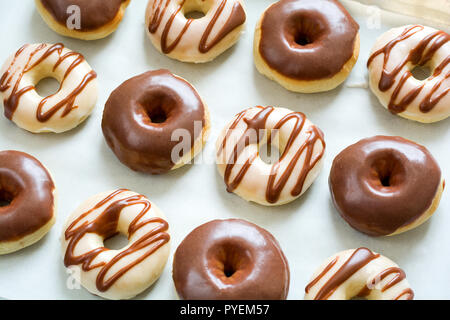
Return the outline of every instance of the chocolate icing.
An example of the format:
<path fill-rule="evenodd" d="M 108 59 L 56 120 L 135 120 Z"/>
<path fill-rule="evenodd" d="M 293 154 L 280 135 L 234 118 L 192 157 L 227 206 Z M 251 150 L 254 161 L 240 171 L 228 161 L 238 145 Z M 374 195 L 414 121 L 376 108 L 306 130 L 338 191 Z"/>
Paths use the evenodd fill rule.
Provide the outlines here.
<path fill-rule="evenodd" d="M 441 182 L 441 171 L 439 165 L 426 148 L 411 141 L 399 137 L 378 136 L 362 140 L 342 151 L 335 159 L 332 166 L 329 181 L 331 193 L 334 203 L 343 218 L 354 228 L 369 235 L 378 236 L 391 234 L 400 228 L 412 223 L 429 209 L 436 195 Z"/>
<path fill-rule="evenodd" d="M 261 37 L 259 47 L 259 52 L 263 59 L 270 67 L 286 77 L 298 80 L 315 80 L 334 77 L 353 56 L 355 41 L 359 26 L 341 4 L 334 0 L 282 0 L 270 6 L 264 14 L 261 24 Z"/>
<path fill-rule="evenodd" d="M 266 200 L 270 203 L 276 203 L 279 199 L 280 195 L 292 174 L 298 175 L 296 186 L 291 190 L 291 195 L 295 197 L 301 194 L 306 179 L 309 173 L 322 158 L 325 151 L 325 143 L 323 134 L 321 130 L 315 126 L 310 127 L 309 134 L 302 146 L 297 150 L 294 157 L 284 169 L 280 171 L 280 164 L 289 152 L 293 144 L 303 129 L 306 121 L 306 117 L 303 113 L 297 112 L 292 112 L 280 119 L 272 130 L 280 130 L 288 121 L 295 120 L 295 125 L 280 158 L 272 167 L 267 185 L 266 194 Z M 249 144 L 259 144 L 261 138 L 260 134 L 266 127 L 266 121 L 275 108 L 271 106 L 265 108 L 258 106 L 261 110 L 252 119 L 244 118 L 247 109 L 237 115 L 235 120 L 231 125 L 218 151 L 219 155 L 224 149 L 228 141 L 228 136 L 236 127 L 242 119 L 246 122 L 247 128 L 233 149 L 233 153 L 227 161 L 227 165 L 224 174 L 224 180 L 227 186 L 227 191 L 231 192 L 237 188 L 255 159 L 258 155 L 257 153 L 253 154 L 242 167 L 234 179 L 231 179 L 231 174 L 235 165 L 240 155 Z M 319 155 L 313 157 L 314 145 L 319 141 L 322 143 L 323 149 Z M 299 159 L 306 152 L 303 166 L 299 172 L 294 171 Z M 269 146 L 271 142 L 271 136 L 268 141 Z"/>
<path fill-rule="evenodd" d="M 231 32 L 246 21 L 246 15 L 241 3 L 236 2 L 229 17 L 215 37 L 211 40 L 209 37 L 219 18 L 223 11 L 228 0 L 222 0 L 222 1 L 205 29 L 199 44 L 199 50 L 202 54 L 208 52 Z M 182 10 L 186 0 L 182 0 L 175 11 L 168 14 L 171 14 L 164 27 L 161 38 L 161 49 L 163 53 L 167 54 L 173 51 L 181 40 L 183 36 L 195 19 L 187 19 L 185 24 L 173 42 L 169 46 L 167 39 L 176 15 Z M 151 34 L 156 33 L 160 26 L 169 5 L 172 0 L 162 0 L 153 2 L 152 13 L 148 29 Z"/>
<path fill-rule="evenodd" d="M 436 31 L 423 38 L 410 52 L 403 60 L 391 70 L 387 71 L 387 64 L 389 60 L 392 49 L 398 44 L 424 29 L 422 25 L 414 25 L 406 28 L 401 34 L 373 53 L 368 59 L 367 66 L 369 66 L 377 56 L 383 55 L 383 67 L 378 86 L 380 91 L 384 92 L 392 88 L 396 81 L 398 75 L 408 63 L 422 66 L 427 64 L 433 57 L 438 50 L 450 40 L 450 35 L 443 31 Z M 405 83 L 413 75 L 408 69 L 400 78 L 393 92 L 388 105 L 388 109 L 395 114 L 404 112 L 407 108 L 416 98 L 425 86 L 425 82 L 417 86 L 412 90 L 404 95 L 404 97 L 398 101 L 398 97 Z M 435 94 L 446 79 L 450 77 L 450 72 L 443 77 L 434 85 L 426 96 L 422 100 L 419 105 L 419 110 L 424 113 L 430 112 L 441 99 L 450 91 L 450 87 L 445 88 L 442 92 L 436 95 Z M 429 78 L 429 80 L 439 76 L 450 62 L 450 56 L 447 56 L 434 70 L 433 74 Z"/>
<path fill-rule="evenodd" d="M 96 278 L 96 287 L 101 292 L 105 292 L 128 271 L 150 256 L 163 246 L 169 242 L 170 236 L 167 232 L 169 227 L 166 221 L 158 217 L 143 219 L 150 209 L 151 205 L 150 201 L 141 195 L 134 195 L 121 199 L 113 200 L 117 196 L 129 190 L 120 189 L 115 191 L 100 201 L 92 208 L 83 213 L 71 223 L 65 232 L 65 238 L 68 243 L 64 258 L 64 263 L 66 267 L 74 265 L 81 265 L 84 272 L 101 268 Z M 118 233 L 118 224 L 121 213 L 126 207 L 140 205 L 142 209 L 129 225 L 127 237 L 130 238 L 140 229 L 146 225 L 151 223 L 156 224 L 155 228 L 145 234 L 140 235 L 138 239 L 125 250 L 121 251 L 108 262 L 103 261 L 99 262 L 97 258 L 101 253 L 110 250 L 104 247 L 100 247 L 81 255 L 75 255 L 76 246 L 81 239 L 88 233 L 94 233 L 105 239 L 112 237 Z M 131 255 L 134 259 L 129 264 L 111 274 L 109 271 L 122 259 Z M 92 213 L 108 203 L 111 202 L 95 219 L 91 220 L 86 218 Z M 81 224 L 79 223 L 84 219 L 88 219 Z M 141 253 L 136 256 L 137 251 Z"/>
<path fill-rule="evenodd" d="M 237 219 L 215 220 L 202 225 L 194 230 L 185 238 L 176 251 L 173 264 L 173 278 L 177 292 L 180 298 L 190 300 L 196 299 L 261 300 L 275 300 L 286 299 L 289 288 L 289 269 L 287 261 L 275 238 L 267 231 L 251 223 Z"/>
<path fill-rule="evenodd" d="M 71 14 L 67 13 L 68 6 L 75 5 L 80 6 L 81 16 L 81 29 L 76 31 L 92 31 L 102 27 L 113 21 L 116 16 L 117 15 L 122 4 L 129 0 L 53 0 L 40 0 L 42 4 L 48 11 L 56 21 L 65 26 L 66 26 L 67 21 Z"/>
<path fill-rule="evenodd" d="M 177 160 L 172 161 L 172 150 L 181 141 L 171 141 L 172 132 L 177 129 L 186 129 L 190 134 L 192 148 L 196 139 L 202 134 L 201 130 L 194 130 L 194 121 L 201 121 L 205 127 L 205 108 L 196 90 L 186 81 L 173 75 L 167 70 L 156 70 L 147 72 L 126 81 L 113 92 L 106 103 L 103 115 L 102 128 L 107 143 L 122 163 L 134 170 L 154 174 L 163 173 L 170 170 L 183 155 L 181 151 Z M 161 117 L 166 118 L 164 122 L 160 123 L 152 122 L 152 117 L 156 120 Z"/>
<path fill-rule="evenodd" d="M 16 241 L 37 231 L 45 225 L 53 218 L 55 208 L 54 197 L 53 193 L 55 189 L 53 181 L 49 173 L 39 161 L 30 155 L 16 151 L 2 151 L 0 154 L 0 200 L 10 204 L 5 206 L 0 207 L 0 242 L 9 241 Z"/>

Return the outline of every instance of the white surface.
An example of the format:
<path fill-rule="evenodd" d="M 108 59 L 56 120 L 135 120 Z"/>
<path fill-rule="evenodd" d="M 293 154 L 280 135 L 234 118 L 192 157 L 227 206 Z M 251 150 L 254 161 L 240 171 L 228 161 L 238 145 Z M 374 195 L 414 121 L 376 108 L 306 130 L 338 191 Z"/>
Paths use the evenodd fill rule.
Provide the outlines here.
<path fill-rule="evenodd" d="M 171 60 L 157 52 L 146 37 L 144 27 L 145 0 L 133 0 L 122 23 L 116 33 L 106 39 L 93 42 L 85 42 L 61 37 L 48 28 L 37 13 L 32 0 L 14 1 L 0 0 L 2 38 L 0 56 L 2 62 L 26 42 L 63 42 L 70 48 L 84 54 L 91 65 L 99 74 L 100 96 L 96 109 L 87 122 L 69 133 L 34 135 L 18 128 L 4 117 L 0 116 L 0 149 L 16 149 L 30 153 L 42 161 L 52 171 L 59 193 L 58 221 L 46 238 L 35 245 L 16 253 L 0 257 L 0 296 L 13 299 L 89 299 L 96 298 L 83 289 L 69 291 L 65 285 L 68 277 L 63 266 L 59 238 L 65 218 L 85 199 L 99 192 L 120 187 L 125 187 L 146 195 L 166 213 L 171 227 L 173 242 L 172 253 L 180 242 L 194 227 L 216 218 L 244 218 L 270 230 L 279 241 L 288 259 L 291 270 L 290 299 L 303 299 L 304 288 L 312 274 L 327 257 L 345 249 L 366 246 L 392 259 L 404 269 L 418 299 L 450 299 L 450 257 L 447 249 L 450 242 L 450 196 L 446 189 L 439 208 L 431 220 L 413 231 L 394 237 L 372 238 L 355 231 L 342 220 L 331 203 L 327 180 L 332 160 L 343 148 L 363 138 L 378 134 L 399 135 L 426 145 L 440 163 L 445 179 L 450 182 L 449 119 L 432 125 L 423 125 L 394 116 L 381 106 L 367 88 L 348 88 L 345 84 L 360 84 L 366 81 L 367 71 L 365 66 L 371 47 L 377 36 L 391 27 L 420 21 L 391 14 L 383 18 L 380 29 L 367 29 L 373 19 L 366 18 L 372 11 L 358 5 L 349 7 L 351 12 L 361 26 L 361 50 L 360 59 L 346 83 L 334 91 L 320 94 L 296 94 L 289 92 L 259 74 L 254 67 L 252 53 L 253 29 L 259 16 L 272 0 L 247 0 L 248 20 L 246 32 L 236 46 L 211 63 L 200 65 L 185 64 Z M 111 91 L 126 79 L 148 70 L 158 68 L 167 68 L 192 82 L 210 107 L 212 119 L 212 135 L 203 154 L 207 164 L 188 166 L 162 176 L 151 176 L 135 173 L 119 163 L 104 141 L 100 126 L 103 106 Z M 249 203 L 232 194 L 228 194 L 213 162 L 215 137 L 225 124 L 240 110 L 260 104 L 286 107 L 303 112 L 324 131 L 328 148 L 324 170 L 308 192 L 300 199 L 282 207 L 264 207 Z M 138 297 L 144 299 L 176 299 L 171 276 L 171 257 L 162 276 L 153 287 Z"/>

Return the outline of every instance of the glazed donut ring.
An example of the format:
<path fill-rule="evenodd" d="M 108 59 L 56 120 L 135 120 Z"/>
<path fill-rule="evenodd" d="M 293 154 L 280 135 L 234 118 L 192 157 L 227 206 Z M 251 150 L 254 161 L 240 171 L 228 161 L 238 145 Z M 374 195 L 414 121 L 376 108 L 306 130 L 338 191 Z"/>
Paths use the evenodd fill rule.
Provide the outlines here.
<path fill-rule="evenodd" d="M 369 79 L 370 88 L 383 106 L 393 113 L 405 118 L 424 123 L 437 122 L 450 116 L 450 60 L 450 37 L 448 33 L 425 26 L 419 25 L 409 25 L 389 30 L 378 38 L 373 48 L 372 53 L 368 61 Z M 430 76 L 423 80 L 415 79 L 411 72 L 418 65 L 428 67 L 431 71 Z"/>
<path fill-rule="evenodd" d="M 190 162 L 202 149 L 208 138 L 210 125 L 208 108 L 195 89 L 186 80 L 174 75 L 167 70 L 154 70 L 129 79 L 117 88 L 111 95 L 106 104 L 103 115 L 102 128 L 106 142 L 121 162 L 136 171 L 154 174 L 164 173 L 178 168 Z"/>
<path fill-rule="evenodd" d="M 359 33 L 359 26 L 341 4 L 334 0 L 282 0 L 272 4 L 263 14 L 256 27 L 254 41 L 254 59 L 256 67 L 260 73 L 277 82 L 290 91 L 307 93 L 327 91 L 335 88 L 347 78 L 358 58 L 360 46 Z"/>
<path fill-rule="evenodd" d="M 55 44 L 39 44 L 25 45 L 21 48 L 5 62 L 1 71 L 2 76 L 0 80 L 0 95 L 3 99 L 5 116 L 20 127 L 33 133 L 50 132 L 60 133 L 74 128 L 87 118 L 95 106 L 98 93 L 97 76 L 81 54 L 65 48 L 62 43 Z M 46 97 L 42 97 L 35 91 L 35 85 L 41 80 L 48 77 L 55 78 L 60 84 L 60 88 L 56 93 Z"/>
<path fill-rule="evenodd" d="M 364 139 L 346 148 L 334 159 L 330 174 L 329 183 L 333 200 L 342 217 L 355 229 L 372 236 L 392 235 L 401 233 L 417 227 L 433 215 L 439 204 L 445 183 L 438 163 L 426 148 L 413 142 L 400 137 L 378 136 Z"/>
<path fill-rule="evenodd" d="M 131 0 L 35 0 L 36 7 L 42 18 L 52 30 L 64 36 L 85 40 L 95 40 L 107 37 L 116 30 L 123 18 L 126 9 Z M 78 6 L 80 12 L 74 11 L 74 6 Z M 79 13 L 79 21 L 77 21 L 74 15 Z"/>
<path fill-rule="evenodd" d="M 406 279 L 405 272 L 401 269 L 391 260 L 366 248 L 358 248 L 340 252 L 329 258 L 314 274 L 311 281 L 305 289 L 305 300 L 349 300 L 356 297 L 363 297 L 369 300 L 412 300 L 414 297 L 414 293 Z"/>
<path fill-rule="evenodd" d="M 56 189 L 50 174 L 44 166 L 35 158 L 27 154 L 17 151 L 2 151 L 0 154 L 0 201 L 5 205 L 0 207 L 0 255 L 10 253 L 31 245 L 40 240 L 51 228 L 54 224 L 56 219 Z"/>
<path fill-rule="evenodd" d="M 216 160 L 219 172 L 224 178 L 227 187 L 227 191 L 235 193 L 248 201 L 252 201 L 264 205 L 281 205 L 293 201 L 306 191 L 318 175 L 322 166 L 325 149 L 325 143 L 322 131 L 308 120 L 304 114 L 283 108 L 265 107 L 259 106 L 242 111 L 225 127 L 217 140 L 216 147 Z M 272 164 L 268 164 L 261 159 L 259 151 L 260 147 L 266 145 L 276 147 L 280 152 L 280 157 Z"/>
<path fill-rule="evenodd" d="M 161 52 L 171 58 L 186 62 L 202 63 L 212 60 L 235 44 L 245 27 L 246 15 L 242 0 L 149 0 L 146 12 L 146 21 L 147 33 L 154 46 Z M 201 12 L 206 16 L 196 19 L 186 18 L 186 14 L 196 11 Z"/>
<path fill-rule="evenodd" d="M 288 296 L 290 276 L 288 263 L 276 239 L 267 231 L 249 222 L 238 219 L 230 219 L 226 220 L 215 220 L 202 225 L 191 232 L 178 247 L 174 256 L 173 269 L 173 279 L 179 298 L 187 300 L 284 300 Z"/>
<path fill-rule="evenodd" d="M 142 195 L 122 189 L 111 192 L 105 192 L 92 197 L 83 202 L 68 218 L 61 238 L 65 267 L 78 267 L 81 285 L 92 293 L 108 299 L 126 299 L 134 297 L 149 287 L 158 279 L 164 268 L 170 252 L 170 242 L 169 227 L 161 211 L 151 202 Z M 129 238 L 129 244 L 119 250 L 111 250 L 104 247 L 103 241 L 117 234 L 121 233 Z"/>

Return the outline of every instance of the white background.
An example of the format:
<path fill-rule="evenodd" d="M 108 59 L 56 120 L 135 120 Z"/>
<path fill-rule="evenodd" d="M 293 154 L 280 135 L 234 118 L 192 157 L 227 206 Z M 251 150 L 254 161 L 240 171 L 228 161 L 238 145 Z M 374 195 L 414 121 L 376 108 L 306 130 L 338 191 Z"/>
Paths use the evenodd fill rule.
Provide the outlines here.
<path fill-rule="evenodd" d="M 391 27 L 424 21 L 391 14 L 383 16 L 381 29 L 368 29 L 368 15 L 372 12 L 361 6 L 344 2 L 361 26 L 361 51 L 359 60 L 346 84 L 328 93 L 314 94 L 297 94 L 289 92 L 259 74 L 254 67 L 252 53 L 253 30 L 257 20 L 263 11 L 272 1 L 266 0 L 246 0 L 248 17 L 246 31 L 237 45 L 211 63 L 200 65 L 187 64 L 171 60 L 157 52 L 146 37 L 144 22 L 145 0 L 132 0 L 122 23 L 113 35 L 103 40 L 87 42 L 62 37 L 50 30 L 39 16 L 32 0 L 14 1 L 0 0 L 0 21 L 2 33 L 0 56 L 0 63 L 25 43 L 50 42 L 63 42 L 66 46 L 83 54 L 99 75 L 100 91 L 98 103 L 91 117 L 76 129 L 64 134 L 31 134 L 17 127 L 0 115 L 0 149 L 16 149 L 30 153 L 42 161 L 52 171 L 59 194 L 57 223 L 42 241 L 19 252 L 0 257 L 0 296 L 5 298 L 88 299 L 97 298 L 83 289 L 69 291 L 66 286 L 67 275 L 63 266 L 59 240 L 65 218 L 87 197 L 107 190 L 124 187 L 146 195 L 164 211 L 171 226 L 172 252 L 184 237 L 198 225 L 217 218 L 244 218 L 270 230 L 279 241 L 289 261 L 291 273 L 290 299 L 303 299 L 304 288 L 312 274 L 328 256 L 345 249 L 366 246 L 391 258 L 404 269 L 418 299 L 449 299 L 450 271 L 450 195 L 446 189 L 439 208 L 432 219 L 416 229 L 395 237 L 372 238 L 353 230 L 342 220 L 331 202 L 327 181 L 332 159 L 344 148 L 360 139 L 378 134 L 399 135 L 427 146 L 440 163 L 446 180 L 450 181 L 449 119 L 435 124 L 425 125 L 406 120 L 392 115 L 380 105 L 369 89 L 348 87 L 348 85 L 364 83 L 367 77 L 366 64 L 370 49 L 377 36 Z M 212 135 L 203 153 L 209 164 L 187 166 L 162 176 L 150 176 L 133 172 L 121 164 L 106 145 L 100 128 L 103 106 L 111 91 L 125 80 L 148 70 L 166 68 L 190 81 L 197 89 L 209 106 L 212 118 Z M 302 198 L 288 205 L 270 208 L 248 203 L 225 190 L 225 186 L 213 163 L 215 136 L 238 111 L 256 105 L 273 105 L 303 112 L 324 131 L 328 145 L 324 170 L 310 189 Z M 172 256 L 159 281 L 137 298 L 143 299 L 176 299 L 171 276 Z"/>

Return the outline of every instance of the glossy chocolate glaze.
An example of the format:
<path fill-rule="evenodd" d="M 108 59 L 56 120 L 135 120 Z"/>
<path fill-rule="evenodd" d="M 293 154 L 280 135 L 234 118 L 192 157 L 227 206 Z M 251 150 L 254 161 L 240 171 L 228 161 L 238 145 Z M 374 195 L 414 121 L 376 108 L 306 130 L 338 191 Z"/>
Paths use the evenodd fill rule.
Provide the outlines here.
<path fill-rule="evenodd" d="M 267 231 L 251 223 L 238 219 L 230 219 L 228 220 L 215 220 L 202 225 L 194 230 L 185 238 L 176 251 L 173 264 L 173 278 L 179 298 L 189 300 L 197 299 L 262 300 L 275 300 L 286 299 L 288 293 L 290 277 L 288 263 L 276 239 Z"/>
<path fill-rule="evenodd" d="M 353 56 L 355 41 L 359 26 L 341 4 L 334 0 L 282 0 L 270 6 L 264 14 L 261 25 L 261 37 L 259 47 L 259 52 L 264 60 L 270 67 L 286 77 L 298 80 L 315 80 L 334 77 Z"/>
<path fill-rule="evenodd" d="M 50 0 L 40 0 L 42 4 L 48 11 L 56 21 L 65 26 L 66 26 L 68 18 L 70 17 L 71 13 L 67 13 L 68 6 L 75 5 L 80 6 L 81 16 L 81 29 L 77 31 L 92 31 L 102 27 L 114 20 L 122 4 L 129 0 Z"/>
<path fill-rule="evenodd" d="M 173 131 L 177 129 L 185 129 L 190 135 L 192 148 L 196 139 L 202 134 L 201 130 L 195 130 L 194 122 L 199 121 L 205 126 L 205 108 L 196 90 L 186 81 L 173 75 L 167 70 L 156 70 L 147 72 L 126 81 L 113 91 L 106 104 L 103 115 L 102 128 L 107 143 L 122 163 L 134 170 L 149 173 L 157 174 L 169 171 L 182 156 L 182 152 L 172 160 L 172 150 L 180 141 L 171 141 Z M 161 123 L 154 122 L 161 117 L 165 117 L 165 121 Z"/>
<path fill-rule="evenodd" d="M 84 271 L 88 271 L 101 268 L 96 278 L 96 287 L 101 292 L 105 292 L 124 275 L 131 269 L 136 266 L 154 253 L 170 241 L 170 236 L 167 232 L 169 227 L 167 222 L 163 218 L 156 217 L 144 219 L 145 216 L 151 208 L 151 202 L 142 195 L 133 195 L 122 199 L 114 200 L 116 196 L 120 195 L 128 190 L 120 189 L 113 192 L 99 202 L 92 208 L 83 213 L 72 222 L 64 233 L 65 239 L 68 243 L 64 258 L 64 263 L 66 267 L 74 265 L 80 265 Z M 142 233 L 128 248 L 117 253 L 112 259 L 106 262 L 96 258 L 102 253 L 110 250 L 104 247 L 100 247 L 81 255 L 75 254 L 77 243 L 88 233 L 94 233 L 105 239 L 112 237 L 118 233 L 118 225 L 121 212 L 129 206 L 141 205 L 142 209 L 129 225 L 127 237 L 130 238 L 140 229 L 146 225 L 152 223 L 157 226 L 145 234 Z M 118 262 L 129 256 L 133 257 L 130 262 L 119 270 L 111 271 Z M 87 219 L 92 213 L 109 202 L 111 202 L 96 218 L 91 220 Z M 84 219 L 86 219 L 83 223 L 79 223 Z"/>
<path fill-rule="evenodd" d="M 378 236 L 391 234 L 400 228 L 412 223 L 429 209 L 436 195 L 441 182 L 441 171 L 437 162 L 426 148 L 411 141 L 398 137 L 376 136 L 358 142 L 342 151 L 334 160 L 329 179 L 329 185 L 334 203 L 343 218 L 354 228 L 369 235 Z"/>
<path fill-rule="evenodd" d="M 7 241 L 15 241 L 20 239 L 37 231 L 49 222 L 54 217 L 54 197 L 53 193 L 55 188 L 53 181 L 49 173 L 39 161 L 30 155 L 16 151 L 2 151 L 0 154 L 0 200 L 10 204 L 5 206 L 0 207 L 0 242 Z"/>

